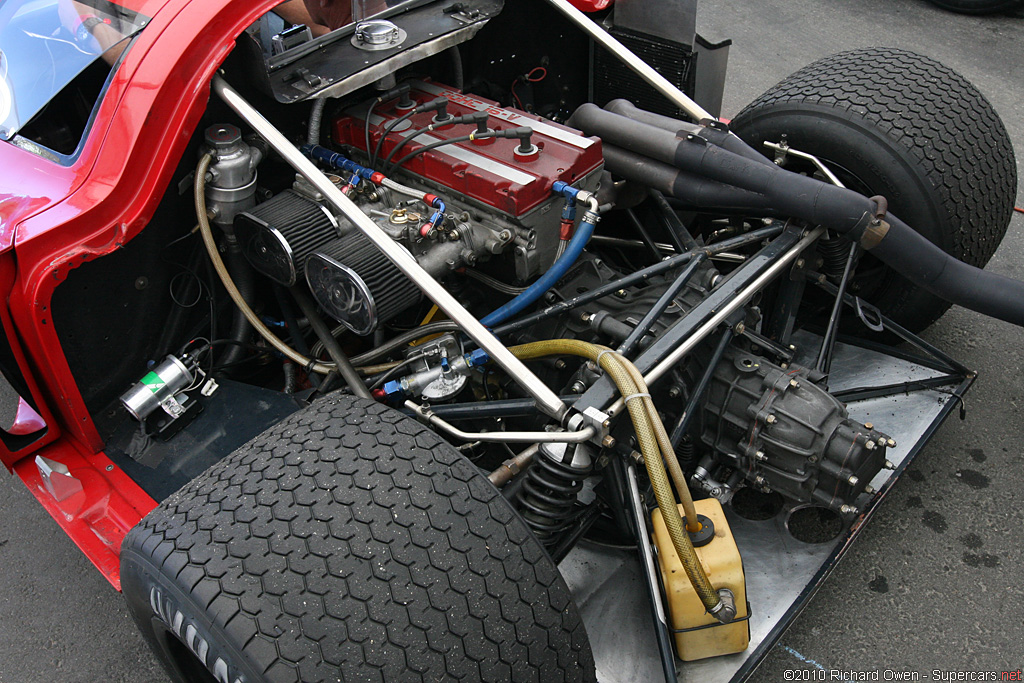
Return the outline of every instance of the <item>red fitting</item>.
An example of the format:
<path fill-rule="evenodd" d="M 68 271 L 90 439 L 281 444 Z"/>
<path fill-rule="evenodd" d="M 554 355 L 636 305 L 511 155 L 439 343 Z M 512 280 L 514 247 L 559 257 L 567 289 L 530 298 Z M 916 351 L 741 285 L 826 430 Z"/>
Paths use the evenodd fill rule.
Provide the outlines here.
<path fill-rule="evenodd" d="M 423 225 L 420 229 L 420 235 L 423 237 L 427 237 L 430 233 L 433 228 L 433 224 L 429 222 Z"/>
<path fill-rule="evenodd" d="M 563 218 L 560 223 L 560 241 L 569 241 L 573 234 L 574 221 Z"/>
<path fill-rule="evenodd" d="M 382 183 L 386 178 L 385 174 L 378 172 L 374 172 L 370 177 L 371 182 L 378 185 Z"/>
<path fill-rule="evenodd" d="M 423 196 L 423 201 L 429 206 L 434 207 L 434 204 L 439 198 L 436 196 L 428 193 Z"/>
<path fill-rule="evenodd" d="M 386 398 L 386 393 L 383 388 L 379 388 L 372 391 L 372 396 L 376 399 L 380 400 Z"/>

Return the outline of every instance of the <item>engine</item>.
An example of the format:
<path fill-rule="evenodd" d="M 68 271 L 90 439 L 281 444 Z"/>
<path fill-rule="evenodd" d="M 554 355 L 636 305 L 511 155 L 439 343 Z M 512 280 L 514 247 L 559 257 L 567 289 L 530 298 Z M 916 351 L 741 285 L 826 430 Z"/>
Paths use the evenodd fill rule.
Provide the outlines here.
<path fill-rule="evenodd" d="M 307 151 L 339 173 L 332 178 L 386 233 L 410 252 L 427 272 L 438 279 L 459 270 L 502 256 L 517 280 L 526 281 L 551 265 L 567 237 L 562 198 L 550 192 L 556 180 L 587 190 L 596 190 L 602 165 L 601 143 L 568 128 L 429 81 L 420 81 L 383 102 L 360 103 L 344 111 L 330 124 L 335 144 L 346 151 L 346 157 L 317 146 Z M 356 334 L 367 335 L 419 300 L 419 292 L 345 217 L 331 213 L 316 191 L 300 178 L 288 189 L 235 217 L 234 229 L 246 257 L 258 271 L 288 287 L 305 278 L 321 307 Z"/>

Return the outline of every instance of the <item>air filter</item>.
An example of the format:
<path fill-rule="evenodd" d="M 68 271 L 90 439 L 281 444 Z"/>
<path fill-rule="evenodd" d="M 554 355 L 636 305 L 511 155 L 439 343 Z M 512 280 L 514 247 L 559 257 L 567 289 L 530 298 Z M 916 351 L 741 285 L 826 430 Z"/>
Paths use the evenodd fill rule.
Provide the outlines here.
<path fill-rule="evenodd" d="M 294 285 L 302 271 L 306 257 L 337 237 L 338 225 L 334 217 L 322 205 L 288 189 L 248 211 L 236 215 L 234 229 L 247 259 L 256 270 L 286 286 Z"/>
<path fill-rule="evenodd" d="M 369 335 L 380 325 L 392 319 L 399 313 L 420 300 L 420 290 L 359 231 L 355 230 L 344 237 L 331 242 L 307 258 L 305 264 L 306 279 L 314 296 L 325 311 L 358 335 Z"/>

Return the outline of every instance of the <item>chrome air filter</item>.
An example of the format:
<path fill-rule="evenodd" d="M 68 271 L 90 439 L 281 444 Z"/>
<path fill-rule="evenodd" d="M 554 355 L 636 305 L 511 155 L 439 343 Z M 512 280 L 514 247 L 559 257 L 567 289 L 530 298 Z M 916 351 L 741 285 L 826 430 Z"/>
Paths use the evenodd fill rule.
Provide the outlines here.
<path fill-rule="evenodd" d="M 332 241 L 305 260 L 306 279 L 317 301 L 326 312 L 358 335 L 367 335 L 419 300 L 421 294 L 418 288 L 360 232 L 356 230 L 342 238 Z"/>
<path fill-rule="evenodd" d="M 287 190 L 248 211 L 236 215 L 234 229 L 245 256 L 256 270 L 286 286 L 293 286 L 301 274 L 306 257 L 336 237 L 338 233 L 338 222 L 323 206 L 291 190 Z"/>

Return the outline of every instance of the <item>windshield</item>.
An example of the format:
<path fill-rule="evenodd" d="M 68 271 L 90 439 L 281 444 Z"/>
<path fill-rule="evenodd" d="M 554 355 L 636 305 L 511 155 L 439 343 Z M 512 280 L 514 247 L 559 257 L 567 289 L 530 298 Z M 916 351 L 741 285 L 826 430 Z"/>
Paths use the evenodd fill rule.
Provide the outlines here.
<path fill-rule="evenodd" d="M 112 66 L 133 37 L 148 23 L 149 17 L 141 13 L 147 4 L 153 11 L 163 2 L 135 2 L 135 10 L 104 0 L 3 0 L 0 4 L 0 139 L 9 140 L 77 76 L 100 58 Z"/>

